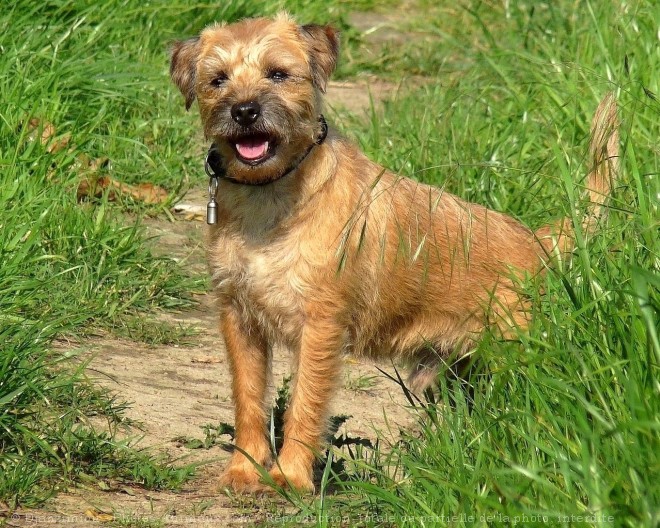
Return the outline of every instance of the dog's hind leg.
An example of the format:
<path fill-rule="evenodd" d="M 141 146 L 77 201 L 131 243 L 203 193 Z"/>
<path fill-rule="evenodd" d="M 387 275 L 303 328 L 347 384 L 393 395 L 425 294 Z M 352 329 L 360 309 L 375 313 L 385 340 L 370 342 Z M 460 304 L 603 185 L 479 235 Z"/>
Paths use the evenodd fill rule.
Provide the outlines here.
<path fill-rule="evenodd" d="M 439 353 L 430 346 L 415 355 L 413 364 L 411 362 L 411 369 L 406 382 L 407 387 L 414 392 L 419 393 L 432 386 L 436 383 L 441 364 L 441 358 Z"/>

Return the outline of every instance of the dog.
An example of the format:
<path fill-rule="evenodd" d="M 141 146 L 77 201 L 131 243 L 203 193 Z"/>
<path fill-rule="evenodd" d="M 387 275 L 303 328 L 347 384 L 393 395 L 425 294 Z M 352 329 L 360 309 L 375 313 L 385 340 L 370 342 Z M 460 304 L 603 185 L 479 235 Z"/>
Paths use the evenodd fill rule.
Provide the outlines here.
<path fill-rule="evenodd" d="M 197 99 L 205 136 L 213 142 L 206 164 L 211 180 L 208 240 L 209 267 L 233 381 L 236 450 L 222 476 L 221 486 L 240 492 L 257 492 L 266 488 L 255 465 L 268 466 L 275 484 L 313 492 L 313 462 L 322 442 L 330 399 L 337 389 L 342 355 L 347 352 L 369 357 L 402 360 L 411 366 L 409 385 L 416 391 L 433 384 L 444 357 L 469 353 L 486 327 L 498 329 L 506 336 L 529 324 L 526 305 L 516 285 L 521 277 L 542 273 L 554 256 L 571 252 L 573 235 L 569 221 L 561 221 L 533 231 L 510 217 L 393 173 L 368 160 L 354 145 L 328 128 L 322 115 L 323 94 L 338 60 L 339 34 L 330 26 L 298 24 L 285 13 L 272 19 L 258 18 L 207 27 L 197 38 L 175 42 L 171 49 L 171 78 L 184 96 L 187 110 Z M 590 234 L 605 213 L 604 205 L 617 169 L 618 145 L 616 105 L 610 94 L 601 103 L 593 120 L 590 156 L 592 168 L 585 185 L 591 204 L 582 227 Z M 273 463 L 267 435 L 266 393 L 271 349 L 276 343 L 292 350 L 297 367 L 292 395 L 285 419 L 283 446 Z"/>

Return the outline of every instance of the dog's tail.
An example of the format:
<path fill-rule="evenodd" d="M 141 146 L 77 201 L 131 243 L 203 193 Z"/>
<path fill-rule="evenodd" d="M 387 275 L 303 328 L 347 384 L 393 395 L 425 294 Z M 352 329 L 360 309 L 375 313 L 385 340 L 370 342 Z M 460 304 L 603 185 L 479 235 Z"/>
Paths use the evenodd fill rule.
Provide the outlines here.
<path fill-rule="evenodd" d="M 593 234 L 599 222 L 603 220 L 607 213 L 607 209 L 604 204 L 610 194 L 611 189 L 619 170 L 619 134 L 616 99 L 611 91 L 601 101 L 592 120 L 589 153 L 589 161 L 591 170 L 587 177 L 586 186 L 589 201 L 589 205 L 582 224 L 582 230 L 585 235 Z M 574 234 L 570 219 L 566 218 L 554 224 L 545 226 L 536 231 L 536 235 L 546 255 L 551 255 L 558 251 L 562 253 L 569 253 L 574 247 Z"/>

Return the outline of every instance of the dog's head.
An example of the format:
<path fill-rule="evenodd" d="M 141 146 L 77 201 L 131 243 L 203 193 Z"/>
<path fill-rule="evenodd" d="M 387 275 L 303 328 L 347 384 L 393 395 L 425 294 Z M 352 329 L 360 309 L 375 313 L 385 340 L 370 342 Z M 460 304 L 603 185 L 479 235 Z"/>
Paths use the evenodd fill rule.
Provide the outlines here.
<path fill-rule="evenodd" d="M 174 43 L 171 55 L 171 78 L 184 95 L 187 109 L 197 99 L 206 137 L 215 142 L 223 159 L 228 176 L 239 181 L 250 182 L 267 181 L 294 165 L 314 142 L 320 131 L 321 93 L 325 92 L 327 82 L 336 65 L 338 53 L 338 33 L 329 26 L 307 25 L 301 27 L 285 14 L 272 19 L 248 19 L 229 25 L 222 24 L 206 28 L 199 37 Z"/>

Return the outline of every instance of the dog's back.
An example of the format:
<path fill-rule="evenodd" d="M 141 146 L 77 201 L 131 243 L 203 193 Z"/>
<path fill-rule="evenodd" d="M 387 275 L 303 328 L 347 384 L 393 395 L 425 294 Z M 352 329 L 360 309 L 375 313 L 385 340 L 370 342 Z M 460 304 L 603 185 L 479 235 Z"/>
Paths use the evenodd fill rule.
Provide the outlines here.
<path fill-rule="evenodd" d="M 436 369 L 443 356 L 468 351 L 487 325 L 496 325 L 506 334 L 529 323 L 526 306 L 516 287 L 517 279 L 542 272 L 559 250 L 565 254 L 572 248 L 574 237 L 568 218 L 534 232 L 508 216 L 465 201 L 440 189 L 398 176 L 374 164 L 343 140 L 336 139 L 326 146 L 333 170 L 331 176 L 321 174 L 313 208 L 321 215 L 302 246 L 315 264 L 314 292 L 325 291 L 323 297 L 342 304 L 351 352 L 377 357 L 389 356 L 407 359 L 413 367 L 410 383 L 417 390 L 434 381 Z M 600 104 L 593 119 L 590 149 L 591 170 L 587 178 L 586 188 L 590 203 L 583 226 L 585 233 L 591 233 L 605 210 L 603 204 L 608 195 L 617 169 L 618 143 L 616 105 L 610 93 Z"/>

